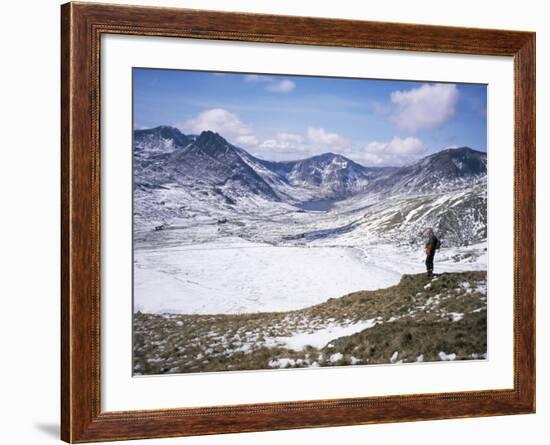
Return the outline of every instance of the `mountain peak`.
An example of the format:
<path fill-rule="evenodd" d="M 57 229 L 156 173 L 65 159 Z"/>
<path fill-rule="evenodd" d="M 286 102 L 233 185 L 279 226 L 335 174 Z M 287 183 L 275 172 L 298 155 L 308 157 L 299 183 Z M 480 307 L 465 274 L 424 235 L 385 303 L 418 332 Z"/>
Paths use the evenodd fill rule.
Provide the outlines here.
<path fill-rule="evenodd" d="M 467 146 L 463 146 L 461 147 L 450 147 L 442 150 L 436 153 L 437 154 L 442 154 L 444 153 L 453 154 L 472 153 L 472 154 L 479 153 L 477 154 L 481 154 L 485 153 L 471 148 Z"/>
<path fill-rule="evenodd" d="M 206 131 L 202 131 L 196 139 L 196 142 L 201 143 L 212 142 L 216 142 L 227 143 L 227 142 L 222 136 L 215 132 L 210 130 L 204 130 Z"/>
<path fill-rule="evenodd" d="M 431 155 L 423 159 L 433 162 L 451 162 L 456 163 L 457 160 L 463 161 L 468 163 L 471 169 L 475 170 L 475 173 L 486 173 L 486 162 L 487 156 L 486 152 L 478 151 L 465 146 L 464 147 L 452 148 L 446 149 Z"/>
<path fill-rule="evenodd" d="M 186 146 L 192 141 L 178 129 L 171 126 L 162 125 L 147 129 L 140 129 L 134 130 L 134 136 L 136 148 L 140 149 L 140 148 L 154 151 L 155 152 L 164 152 L 172 150 L 179 147 L 181 148 Z"/>
<path fill-rule="evenodd" d="M 321 154 L 317 155 L 311 157 L 311 159 L 321 159 L 325 160 L 338 159 L 348 159 L 344 156 L 340 154 L 336 154 L 332 152 L 326 152 Z"/>
<path fill-rule="evenodd" d="M 211 155 L 219 153 L 226 153 L 230 151 L 234 151 L 233 147 L 230 143 L 217 133 L 213 131 L 207 130 L 201 133 L 195 140 L 194 145 Z"/>
<path fill-rule="evenodd" d="M 159 126 L 146 129 L 141 129 L 135 130 L 136 134 L 154 134 L 162 136 L 166 138 L 171 138 L 184 136 L 178 128 L 170 126 L 164 125 Z"/>

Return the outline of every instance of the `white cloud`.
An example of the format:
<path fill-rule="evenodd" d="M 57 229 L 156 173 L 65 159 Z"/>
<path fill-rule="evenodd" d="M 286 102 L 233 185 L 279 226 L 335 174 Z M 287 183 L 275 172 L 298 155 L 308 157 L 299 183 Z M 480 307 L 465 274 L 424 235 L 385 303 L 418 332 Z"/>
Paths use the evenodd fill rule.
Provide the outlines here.
<path fill-rule="evenodd" d="M 313 128 L 309 127 L 307 131 L 307 136 L 311 142 L 325 146 L 336 148 L 343 148 L 351 146 L 351 141 L 344 137 L 336 133 L 330 133 L 326 131 L 322 128 Z"/>
<path fill-rule="evenodd" d="M 231 143 L 244 148 L 259 157 L 270 160 L 286 160 L 301 159 L 324 153 L 328 151 L 334 151 L 366 165 L 401 165 L 415 160 L 427 150 L 421 140 L 415 137 L 400 138 L 396 136 L 387 142 L 372 141 L 361 148 L 353 144 L 351 140 L 337 133 L 327 131 L 323 128 L 309 127 L 304 134 L 281 132 L 263 137 L 254 132 L 252 126 L 242 122 L 238 115 L 222 108 L 213 108 L 204 111 L 176 126 L 186 134 L 197 134 L 207 130 L 217 132 Z"/>
<path fill-rule="evenodd" d="M 390 142 L 382 142 L 374 141 L 369 143 L 365 148 L 367 152 L 374 153 L 399 154 L 405 154 L 407 155 L 420 153 L 424 151 L 425 147 L 420 139 L 413 137 L 407 137 L 403 139 L 399 137 L 395 136 Z"/>
<path fill-rule="evenodd" d="M 368 165 L 401 165 L 416 160 L 419 156 L 426 152 L 426 146 L 420 139 L 413 137 L 407 137 L 403 139 L 399 137 L 395 136 L 388 142 L 381 142 L 375 141 L 371 142 L 364 147 L 363 153 L 360 153 L 361 160 Z"/>
<path fill-rule="evenodd" d="M 252 82 L 250 83 L 259 82 L 270 82 L 274 79 L 270 76 L 260 75 L 253 74 L 249 74 L 251 75 L 245 75 L 244 78 L 245 82 Z"/>
<path fill-rule="evenodd" d="M 391 101 L 394 106 L 392 113 L 391 119 L 399 128 L 413 133 L 423 128 L 434 128 L 446 122 L 454 115 L 456 106 L 459 96 L 459 92 L 455 84 L 425 84 L 420 87 L 408 90 L 398 91 L 392 92 L 390 96 Z"/>
<path fill-rule="evenodd" d="M 289 133 L 279 133 L 274 137 L 263 141 L 259 146 L 260 149 L 267 151 L 272 150 L 281 153 L 303 153 L 308 152 L 309 148 L 304 142 L 304 138 L 301 135 Z"/>
<path fill-rule="evenodd" d="M 364 153 L 361 160 L 362 160 L 364 164 L 369 165 L 379 165 L 383 163 L 384 163 L 385 159 L 384 157 L 374 153 Z"/>
<path fill-rule="evenodd" d="M 282 93 L 288 93 L 294 90 L 296 86 L 296 85 L 293 81 L 286 79 L 270 83 L 266 88 L 267 90 L 271 92 Z"/>
<path fill-rule="evenodd" d="M 287 151 L 293 147 L 290 143 L 273 138 L 271 139 L 267 139 L 262 142 L 259 147 L 263 150 Z"/>
<path fill-rule="evenodd" d="M 427 148 L 421 140 L 415 137 L 401 138 L 397 136 L 386 142 L 373 141 L 361 147 L 353 144 L 349 139 L 336 133 L 331 133 L 322 128 L 313 128 L 309 127 L 305 137 L 299 134 L 287 133 L 279 133 L 275 136 L 264 140 L 254 148 L 254 154 L 260 157 L 271 160 L 291 160 L 305 158 L 331 151 L 344 155 L 364 165 L 391 165 L 396 166 L 413 162 L 426 153 Z"/>
<path fill-rule="evenodd" d="M 253 147 L 258 145 L 259 141 L 254 135 L 241 135 L 236 138 L 235 141 L 237 145 L 242 145 L 246 147 Z"/>
<path fill-rule="evenodd" d="M 252 150 L 255 155 L 261 158 L 280 161 L 300 159 L 306 158 L 327 151 L 324 147 L 315 146 L 306 138 L 300 134 L 281 132 L 265 139 Z"/>
<path fill-rule="evenodd" d="M 208 130 L 216 132 L 228 139 L 236 139 L 239 137 L 251 135 L 252 130 L 250 126 L 243 123 L 236 114 L 230 112 L 224 109 L 219 108 L 215 108 L 201 112 L 195 117 L 187 120 L 176 126 L 185 133 L 197 134 L 203 131 Z"/>
<path fill-rule="evenodd" d="M 252 83 L 256 84 L 260 83 L 267 84 L 264 88 L 268 91 L 278 93 L 288 93 L 292 91 L 296 88 L 296 83 L 288 79 L 277 79 L 276 77 L 265 75 L 250 74 L 248 75 L 244 75 L 244 81 L 248 83 Z"/>

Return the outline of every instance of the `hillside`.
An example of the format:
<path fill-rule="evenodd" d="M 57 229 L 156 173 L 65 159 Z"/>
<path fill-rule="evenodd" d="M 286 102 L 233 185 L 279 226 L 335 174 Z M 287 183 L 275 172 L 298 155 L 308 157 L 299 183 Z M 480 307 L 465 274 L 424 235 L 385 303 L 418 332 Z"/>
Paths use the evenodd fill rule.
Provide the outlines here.
<path fill-rule="evenodd" d="M 134 347 L 133 368 L 135 374 L 160 374 L 272 368 L 320 367 L 337 365 L 397 363 L 433 361 L 482 359 L 486 357 L 487 349 L 486 325 L 487 295 L 486 273 L 482 271 L 470 272 L 444 273 L 429 281 L 424 274 L 403 276 L 399 284 L 384 289 L 356 292 L 299 310 L 284 312 L 271 312 L 225 315 L 150 314 L 138 312 L 134 314 Z"/>

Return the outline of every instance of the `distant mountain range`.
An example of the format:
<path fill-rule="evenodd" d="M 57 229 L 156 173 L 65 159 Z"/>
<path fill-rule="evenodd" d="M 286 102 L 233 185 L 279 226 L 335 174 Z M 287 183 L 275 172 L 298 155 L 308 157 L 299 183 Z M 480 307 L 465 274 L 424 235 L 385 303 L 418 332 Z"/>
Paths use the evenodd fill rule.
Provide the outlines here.
<path fill-rule="evenodd" d="M 327 153 L 296 161 L 278 162 L 263 160 L 230 143 L 220 135 L 211 131 L 205 131 L 198 135 L 185 135 L 174 127 L 162 126 L 134 132 L 134 223 L 144 233 L 163 231 L 157 236 L 171 236 L 167 228 L 189 228 L 188 237 L 216 237 L 220 233 L 273 243 L 296 243 L 314 241 L 362 243 L 369 241 L 407 244 L 420 242 L 425 227 L 433 227 L 445 240 L 446 246 L 461 246 L 484 241 L 487 236 L 487 155 L 467 147 L 446 149 L 423 158 L 412 164 L 398 167 L 370 167 L 361 165 L 339 154 Z M 323 213 L 334 208 L 331 216 L 324 219 Z M 274 216 L 280 223 L 272 224 Z"/>
<path fill-rule="evenodd" d="M 219 189 L 230 201 L 236 202 L 242 196 L 257 196 L 267 200 L 297 203 L 310 200 L 331 199 L 343 199 L 361 193 L 373 193 L 384 195 L 431 193 L 469 187 L 487 174 L 487 158 L 485 153 L 466 147 L 444 150 L 426 157 L 410 165 L 401 167 L 369 167 L 361 165 L 339 154 L 327 153 L 296 161 L 276 162 L 259 159 L 241 148 L 232 145 L 220 135 L 211 131 L 205 131 L 198 135 L 184 135 L 175 127 L 161 126 L 156 128 L 134 131 L 134 165 L 135 183 L 138 188 L 153 189 L 172 183 L 186 183 L 190 181 Z"/>

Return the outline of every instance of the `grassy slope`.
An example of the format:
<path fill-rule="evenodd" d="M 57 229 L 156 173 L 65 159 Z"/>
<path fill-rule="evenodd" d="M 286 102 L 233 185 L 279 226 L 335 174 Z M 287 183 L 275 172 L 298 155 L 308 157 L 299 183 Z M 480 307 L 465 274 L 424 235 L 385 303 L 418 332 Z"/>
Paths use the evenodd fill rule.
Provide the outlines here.
<path fill-rule="evenodd" d="M 357 292 L 303 309 L 289 312 L 224 315 L 159 315 L 139 313 L 134 314 L 134 373 L 139 374 L 152 374 L 257 369 L 277 367 L 298 367 L 385 363 L 441 360 L 440 353 L 455 354 L 457 360 L 477 358 L 486 352 L 486 272 L 464 272 L 443 274 L 431 281 L 423 275 L 404 275 L 398 285 L 385 289 Z M 290 349 L 276 339 L 301 333 L 313 333 L 323 328 L 348 325 L 375 318 L 376 325 L 355 334 L 334 339 L 320 349 L 309 346 L 297 351 Z"/>

